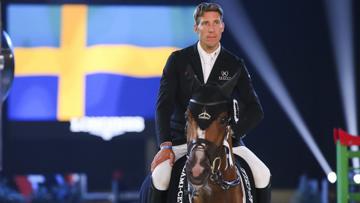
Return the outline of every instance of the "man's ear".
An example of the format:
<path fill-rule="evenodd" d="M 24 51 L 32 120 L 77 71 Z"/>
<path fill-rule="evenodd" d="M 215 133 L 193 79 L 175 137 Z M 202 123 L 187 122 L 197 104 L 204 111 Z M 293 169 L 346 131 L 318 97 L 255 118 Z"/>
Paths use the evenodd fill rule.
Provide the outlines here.
<path fill-rule="evenodd" d="M 198 33 L 198 26 L 195 22 L 194 27 L 194 32 L 197 33 Z"/>

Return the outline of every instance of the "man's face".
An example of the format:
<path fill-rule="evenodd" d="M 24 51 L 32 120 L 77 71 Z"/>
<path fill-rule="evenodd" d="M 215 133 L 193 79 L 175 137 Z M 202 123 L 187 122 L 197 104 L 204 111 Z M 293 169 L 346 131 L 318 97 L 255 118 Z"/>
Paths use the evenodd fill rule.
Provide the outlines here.
<path fill-rule="evenodd" d="M 194 24 L 194 31 L 198 34 L 200 43 L 203 49 L 204 48 L 207 52 L 207 50 L 212 51 L 217 48 L 218 45 L 220 41 L 222 34 L 224 30 L 224 24 L 222 21 L 219 13 L 214 11 L 208 11 L 210 12 L 205 12 L 204 15 L 199 18 L 200 20 L 198 25 Z"/>

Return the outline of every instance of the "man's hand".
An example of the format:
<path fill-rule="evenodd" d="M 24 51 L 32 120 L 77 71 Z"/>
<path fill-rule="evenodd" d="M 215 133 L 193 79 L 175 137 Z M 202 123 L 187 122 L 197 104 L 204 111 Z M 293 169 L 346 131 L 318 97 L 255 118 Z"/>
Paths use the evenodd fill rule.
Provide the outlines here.
<path fill-rule="evenodd" d="M 160 164 L 165 161 L 169 159 L 170 163 L 171 168 L 172 167 L 174 163 L 175 159 L 175 155 L 171 147 L 172 146 L 171 142 L 165 142 L 160 145 L 161 149 L 160 150 L 155 156 L 151 164 L 151 172 Z"/>

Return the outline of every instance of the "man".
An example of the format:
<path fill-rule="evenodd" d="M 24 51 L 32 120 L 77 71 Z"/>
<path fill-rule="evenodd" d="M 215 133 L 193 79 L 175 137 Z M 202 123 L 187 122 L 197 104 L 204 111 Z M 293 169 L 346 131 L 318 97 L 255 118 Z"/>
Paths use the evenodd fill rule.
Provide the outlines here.
<path fill-rule="evenodd" d="M 249 165 L 251 169 L 255 180 L 256 194 L 258 202 L 270 202 L 270 171 L 260 159 L 241 143 L 241 139 L 248 131 L 256 126 L 263 117 L 263 112 L 255 92 L 252 87 L 251 80 L 243 61 L 225 49 L 220 44 L 220 40 L 225 26 L 223 20 L 223 10 L 218 4 L 212 3 L 201 3 L 196 8 L 194 14 L 194 29 L 200 40 L 194 45 L 178 51 L 173 52 L 168 59 L 162 75 L 157 103 L 156 118 L 156 124 L 157 134 L 160 145 L 160 150 L 156 155 L 151 165 L 152 177 L 152 186 L 150 192 L 150 196 L 151 202 L 164 202 L 169 185 L 172 168 L 174 162 L 186 154 L 185 119 L 184 115 L 191 95 L 193 75 L 189 73 L 194 73 L 202 83 L 214 82 L 220 85 L 231 79 L 235 73 L 240 72 L 239 78 L 233 94 L 239 105 L 240 115 L 239 120 L 236 125 L 231 126 L 235 134 L 233 152 L 237 155 L 242 157 Z"/>

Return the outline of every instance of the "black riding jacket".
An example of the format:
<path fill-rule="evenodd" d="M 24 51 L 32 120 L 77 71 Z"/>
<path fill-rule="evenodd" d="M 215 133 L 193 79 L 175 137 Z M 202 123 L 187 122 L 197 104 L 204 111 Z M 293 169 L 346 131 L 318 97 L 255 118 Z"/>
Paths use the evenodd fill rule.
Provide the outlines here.
<path fill-rule="evenodd" d="M 173 145 L 177 145 L 186 143 L 185 126 L 185 114 L 192 92 L 192 82 L 194 78 L 193 73 L 197 76 L 201 83 L 204 83 L 203 75 L 200 58 L 197 48 L 197 44 L 174 52 L 170 55 L 165 66 L 160 83 L 160 87 L 157 100 L 156 113 L 156 131 L 159 144 L 168 141 L 172 141 Z M 234 55 L 221 46 L 221 50 L 216 60 L 207 82 L 217 83 L 221 85 L 231 78 L 235 74 L 240 70 L 240 76 L 232 96 L 238 101 L 240 109 L 240 115 L 239 122 L 233 128 L 235 139 L 233 145 L 239 145 L 241 139 L 248 131 L 256 126 L 263 117 L 263 113 L 261 105 L 252 85 L 251 79 L 243 61 L 243 60 Z"/>

